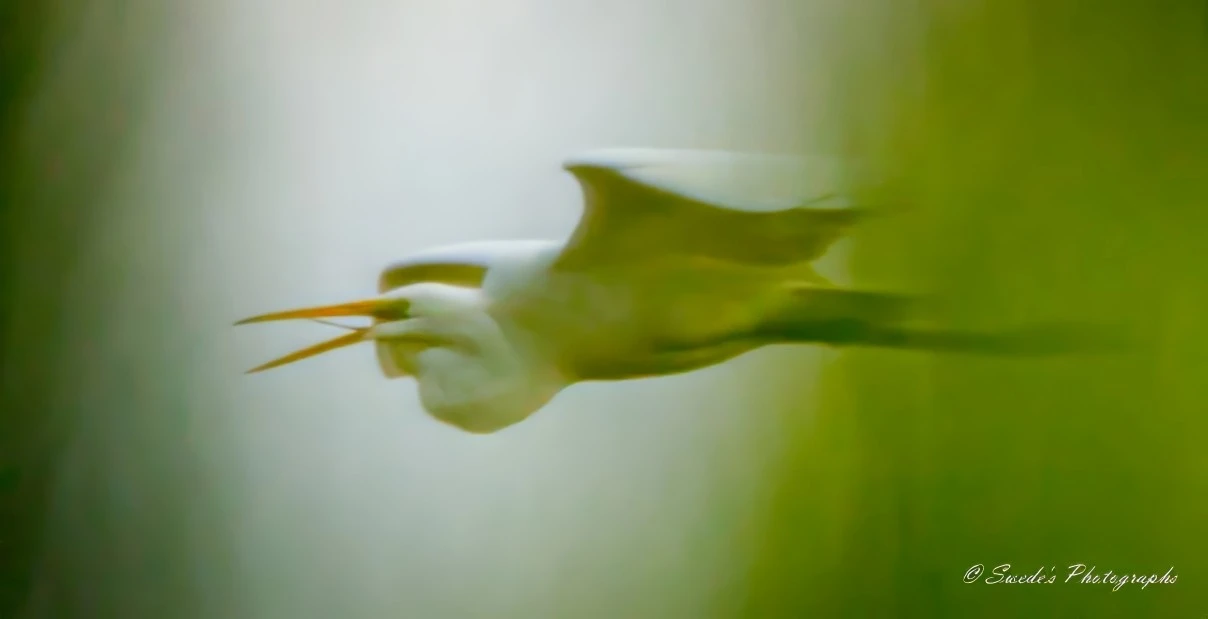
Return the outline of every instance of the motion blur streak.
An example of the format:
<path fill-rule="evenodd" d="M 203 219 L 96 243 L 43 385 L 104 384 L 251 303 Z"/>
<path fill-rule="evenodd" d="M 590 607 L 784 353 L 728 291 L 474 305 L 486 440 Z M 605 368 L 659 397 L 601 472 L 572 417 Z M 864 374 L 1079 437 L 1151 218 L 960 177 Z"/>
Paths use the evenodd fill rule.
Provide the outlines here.
<path fill-rule="evenodd" d="M 778 151 L 829 150 L 831 17 L 841 2 L 790 3 L 777 0 L 555 0 L 296 3 L 277 0 L 154 3 L 93 0 L 46 18 L 46 37 L 22 41 L 36 59 L 22 90 L 6 190 L 14 197 L 5 226 L 4 458 L 21 512 L 0 542 L 0 555 L 36 592 L 26 597 L 22 583 L 4 594 L 12 616 L 65 618 L 594 617 L 701 617 L 737 610 L 766 467 L 777 458 L 778 421 L 765 400 L 735 390 L 741 379 L 760 377 L 768 387 L 808 384 L 820 354 L 808 349 L 764 351 L 700 373 L 622 385 L 585 385 L 568 392 L 523 426 L 491 437 L 468 437 L 421 414 L 411 384 L 378 378 L 370 350 L 354 348 L 250 380 L 241 371 L 268 350 L 292 348 L 323 335 L 323 325 L 284 325 L 254 337 L 230 332 L 229 322 L 255 308 L 356 296 L 371 291 L 380 265 L 425 246 L 484 238 L 563 237 L 578 218 L 578 187 L 558 166 L 563 156 L 596 146 L 640 146 Z"/>
<path fill-rule="evenodd" d="M 1208 107 L 1208 5 L 1202 2 L 1092 3 L 1057 0 L 920 1 L 871 0 L 849 4 L 847 71 L 847 129 L 921 210 L 911 227 L 869 235 L 851 249 L 853 279 L 877 278 L 932 291 L 951 301 L 944 311 L 954 324 L 972 325 L 1063 316 L 1115 324 L 1148 342 L 1147 348 L 1125 357 L 1030 362 L 859 352 L 828 368 L 818 417 L 795 430 L 790 464 L 781 471 L 772 519 L 768 520 L 743 612 L 757 617 L 1177 617 L 1204 613 L 1208 555 L 1202 528 L 1208 517 L 1207 415 L 1208 279 L 1203 233 L 1208 227 L 1208 129 L 1202 112 Z M 1018 576 L 1089 563 L 1120 573 L 1178 573 L 1177 584 L 1117 591 L 1097 586 L 963 583 L 967 568 L 1012 563 Z M 798 419 L 804 408 L 796 398 L 782 407 L 788 420 Z"/>

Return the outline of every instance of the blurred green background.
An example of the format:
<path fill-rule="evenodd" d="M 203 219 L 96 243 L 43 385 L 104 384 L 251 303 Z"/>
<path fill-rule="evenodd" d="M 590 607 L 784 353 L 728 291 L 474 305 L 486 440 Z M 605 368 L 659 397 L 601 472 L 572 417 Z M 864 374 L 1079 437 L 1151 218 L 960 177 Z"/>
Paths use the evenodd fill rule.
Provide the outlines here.
<path fill-rule="evenodd" d="M 367 1 L 305 11 L 284 3 L 121 3 L 99 0 L 71 9 L 22 0 L 3 4 L 2 391 L 0 395 L 0 618 L 555 617 L 1196 617 L 1208 612 L 1202 529 L 1208 517 L 1208 460 L 1202 455 L 1208 253 L 1203 250 L 1208 94 L 1208 13 L 1203 2 L 1093 3 L 1055 0 L 580 3 L 477 4 Z M 846 278 L 863 286 L 928 291 L 943 299 L 943 320 L 961 328 L 1064 318 L 1112 324 L 1147 343 L 1132 355 L 1025 362 L 883 351 L 765 351 L 695 376 L 581 390 L 511 433 L 473 440 L 428 423 L 397 385 L 382 386 L 366 354 L 340 356 L 258 383 L 238 375 L 250 362 L 315 336 L 302 330 L 271 341 L 225 340 L 229 320 L 252 311 L 359 292 L 384 260 L 421 245 L 479 236 L 558 236 L 573 221 L 572 190 L 534 172 L 572 150 L 615 143 L 780 150 L 839 147 L 862 154 L 892 182 L 867 192 L 869 201 L 905 199 L 914 210 L 860 230 L 847 249 Z M 1175 585 L 964 584 L 966 569 L 1007 563 L 1015 575 L 1085 563 L 1101 572 L 1178 573 Z M 457 166 L 492 170 L 477 188 L 454 180 Z M 494 203 L 457 211 L 492 190 Z"/>
<path fill-rule="evenodd" d="M 1208 261 L 1204 250 L 1208 95 L 1208 5 L 1202 2 L 1114 3 L 992 0 L 979 2 L 867 3 L 852 8 L 846 123 L 851 138 L 897 179 L 895 190 L 920 208 L 909 224 L 871 228 L 854 242 L 850 265 L 856 281 L 890 282 L 940 294 L 949 323 L 969 327 L 1063 317 L 1114 325 L 1149 344 L 1141 352 L 1120 357 L 1025 362 L 870 351 L 849 354 L 830 373 L 822 399 L 784 405 L 787 423 L 796 423 L 794 457 L 782 472 L 747 607 L 747 616 L 1074 617 L 1190 617 L 1206 613 L 1204 522 L 1208 522 L 1208 462 L 1202 454 L 1206 433 Z M 1163 574 L 1173 566 L 1177 584 L 1146 587 L 1062 583 L 1072 564 L 1124 573 Z M 1056 584 L 985 584 L 993 566 L 1010 563 L 1012 574 L 1056 573 Z M 961 575 L 976 563 L 986 566 L 982 582 L 963 584 Z"/>

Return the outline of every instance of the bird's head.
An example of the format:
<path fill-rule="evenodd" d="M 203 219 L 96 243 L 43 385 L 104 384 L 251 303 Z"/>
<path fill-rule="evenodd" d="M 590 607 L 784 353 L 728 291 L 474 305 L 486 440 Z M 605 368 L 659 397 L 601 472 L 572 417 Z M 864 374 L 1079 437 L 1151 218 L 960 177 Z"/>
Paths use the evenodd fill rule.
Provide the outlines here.
<path fill-rule="evenodd" d="M 332 350 L 365 341 L 375 342 L 380 370 L 389 378 L 412 376 L 419 382 L 419 394 L 425 409 L 437 419 L 474 433 L 494 432 L 526 418 L 545 404 L 567 384 L 555 367 L 540 360 L 527 346 L 512 341 L 489 312 L 485 294 L 479 289 L 435 283 L 413 283 L 373 298 L 340 304 L 290 310 L 251 317 L 235 324 L 295 319 L 322 320 L 333 317 L 369 317 L 373 324 L 363 327 L 345 327 L 350 333 L 287 355 L 252 369 L 249 373 L 271 369 Z"/>
<path fill-rule="evenodd" d="M 484 306 L 481 293 L 478 289 L 431 283 L 418 283 L 389 291 L 375 297 L 343 303 L 286 310 L 253 316 L 236 322 L 236 326 L 254 323 L 301 319 L 323 322 L 329 318 L 362 317 L 371 319 L 371 324 L 362 328 L 338 325 L 351 333 L 294 352 L 251 369 L 247 373 L 255 373 L 293 363 L 329 351 L 366 341 L 378 341 L 389 340 L 395 343 L 405 343 L 421 348 L 457 344 L 448 337 L 440 337 L 430 329 L 418 328 L 437 317 L 450 322 L 461 316 L 473 316 L 481 314 Z M 383 371 L 392 376 L 392 372 L 383 365 Z"/>

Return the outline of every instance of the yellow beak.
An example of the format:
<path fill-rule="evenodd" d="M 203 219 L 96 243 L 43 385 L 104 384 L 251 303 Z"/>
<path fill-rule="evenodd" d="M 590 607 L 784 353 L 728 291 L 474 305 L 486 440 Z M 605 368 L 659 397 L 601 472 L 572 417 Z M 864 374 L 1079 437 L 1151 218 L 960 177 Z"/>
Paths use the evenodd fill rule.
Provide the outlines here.
<path fill-rule="evenodd" d="M 358 329 L 357 331 L 299 350 L 263 364 L 247 371 L 247 375 L 274 368 L 317 355 L 332 350 L 344 347 L 364 341 L 366 337 L 365 333 L 366 329 Z"/>
<path fill-rule="evenodd" d="M 284 320 L 299 319 L 317 320 L 322 318 L 360 316 L 373 318 L 374 322 L 395 321 L 407 318 L 408 303 L 405 299 L 382 297 L 333 305 L 296 309 L 258 315 L 238 321 L 235 325 Z M 251 369 L 247 373 L 254 373 L 274 368 L 364 341 L 368 338 L 369 327 L 351 328 L 352 332 L 341 336 L 291 353 Z"/>
<path fill-rule="evenodd" d="M 405 299 L 383 297 L 382 298 L 363 300 L 333 305 L 296 309 L 269 313 L 246 318 L 235 323 L 236 326 L 245 324 L 294 319 L 316 319 L 336 317 L 362 316 L 371 317 L 381 321 L 394 321 L 406 318 L 409 304 Z"/>

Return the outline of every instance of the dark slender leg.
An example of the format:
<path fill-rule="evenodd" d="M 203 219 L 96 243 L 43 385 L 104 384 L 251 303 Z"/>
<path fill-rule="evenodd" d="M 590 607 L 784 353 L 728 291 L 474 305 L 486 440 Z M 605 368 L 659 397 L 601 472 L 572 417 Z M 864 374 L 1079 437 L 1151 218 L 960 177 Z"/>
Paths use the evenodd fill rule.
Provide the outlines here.
<path fill-rule="evenodd" d="M 1105 329 L 1072 324 L 1054 324 L 990 331 L 920 328 L 884 327 L 856 320 L 838 320 L 828 322 L 792 326 L 778 334 L 783 338 L 804 343 L 811 342 L 840 346 L 864 346 L 994 355 L 1040 356 L 1081 353 L 1122 352 L 1130 348 L 1130 342 L 1122 334 Z"/>

